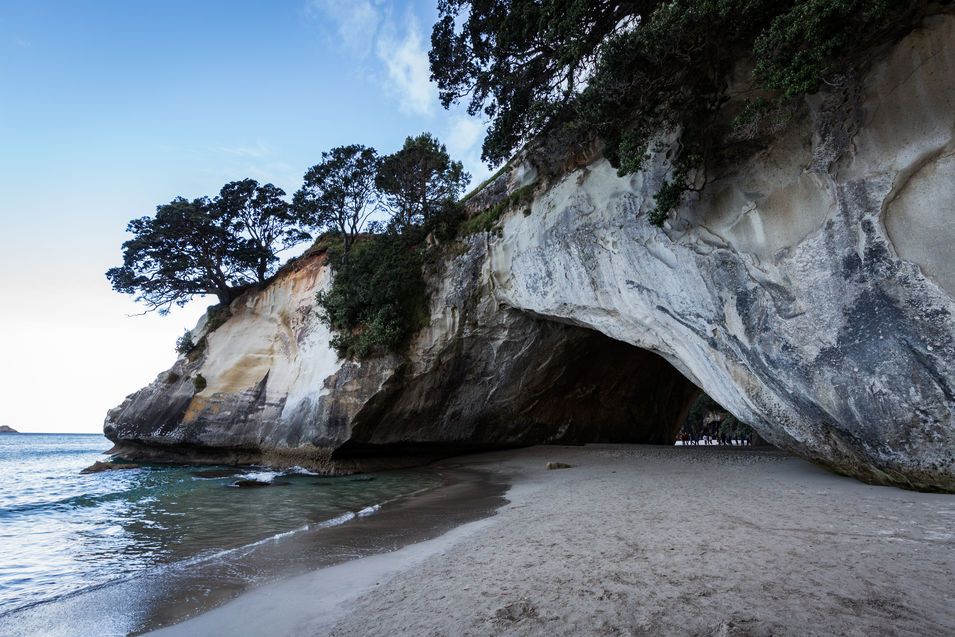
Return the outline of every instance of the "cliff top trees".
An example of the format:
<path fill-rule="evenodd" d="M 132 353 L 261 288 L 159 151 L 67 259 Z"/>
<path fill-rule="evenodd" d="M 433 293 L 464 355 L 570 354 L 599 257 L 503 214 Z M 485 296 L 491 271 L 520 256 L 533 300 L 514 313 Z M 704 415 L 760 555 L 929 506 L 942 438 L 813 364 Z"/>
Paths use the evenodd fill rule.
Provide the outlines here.
<path fill-rule="evenodd" d="M 452 161 L 443 145 L 429 133 L 407 138 L 402 149 L 380 160 L 374 149 L 359 145 L 340 146 L 322 154 L 322 161 L 308 170 L 291 206 L 280 188 L 248 179 L 227 183 L 215 199 L 201 198 L 190 201 L 180 197 L 158 207 L 155 216 L 133 219 L 126 229 L 135 236 L 123 244 L 123 264 L 106 272 L 115 290 L 133 295 L 149 309 L 165 313 L 174 305 L 184 305 L 195 295 L 215 294 L 221 304 L 229 304 L 247 286 L 268 281 L 282 249 L 310 238 L 303 228 L 328 228 L 341 236 L 341 244 L 333 243 L 329 250 L 335 275 L 331 289 L 318 297 L 327 321 L 339 333 L 333 344 L 344 356 L 393 350 L 406 340 L 420 322 L 422 304 L 427 302 L 422 270 L 425 234 L 455 233 L 459 219 L 454 215 L 437 215 L 450 209 L 469 179 L 460 162 Z M 355 246 L 355 240 L 370 216 L 383 206 L 393 212 L 392 232 L 370 236 Z M 414 226 L 439 221 L 410 232 Z"/>
<path fill-rule="evenodd" d="M 378 201 L 375 186 L 375 177 L 379 161 L 375 149 L 356 144 L 338 147 L 322 154 L 322 161 L 305 172 L 303 187 L 295 193 L 293 204 L 298 217 L 311 227 L 333 229 L 338 231 L 343 241 L 343 260 L 347 261 L 348 253 L 354 240 L 368 219 L 377 209 Z"/>
<path fill-rule="evenodd" d="M 158 206 L 155 217 L 142 217 L 129 222 L 126 230 L 135 236 L 123 244 L 123 265 L 109 269 L 106 275 L 116 291 L 136 295 L 136 301 L 144 303 L 148 311 L 157 310 L 163 315 L 174 305 L 183 306 L 195 295 L 215 295 L 221 304 L 230 302 L 242 286 L 250 282 L 247 273 L 257 262 L 257 253 L 248 241 L 238 238 L 235 218 L 221 213 L 215 205 L 206 198 L 198 198 L 191 201 L 178 197 L 167 204 Z"/>
<path fill-rule="evenodd" d="M 264 283 L 274 263 L 278 261 L 277 253 L 283 249 L 290 247 L 309 239 L 310 235 L 298 228 L 299 221 L 295 216 L 289 204 L 284 200 L 285 192 L 272 184 L 259 185 L 253 178 L 227 183 L 214 202 L 218 213 L 222 218 L 232 220 L 239 235 L 238 242 L 243 237 L 249 241 L 248 247 L 254 254 L 250 255 L 254 263 L 254 274 L 259 283 Z"/>
<path fill-rule="evenodd" d="M 401 150 L 383 157 L 378 168 L 375 183 L 381 194 L 382 202 L 392 215 L 392 222 L 399 229 L 421 223 L 427 223 L 447 205 L 459 197 L 470 179 L 470 175 L 464 171 L 462 163 L 450 159 L 445 146 L 429 133 L 423 133 L 415 137 L 407 137 Z"/>
<path fill-rule="evenodd" d="M 483 158 L 491 164 L 504 161 L 523 143 L 551 125 L 566 125 L 572 131 L 597 134 L 604 143 L 606 155 L 622 174 L 639 170 L 656 140 L 669 133 L 673 138 L 671 177 L 661 188 L 652 220 L 660 224 L 686 193 L 700 183 L 707 164 L 722 153 L 731 128 L 717 116 L 726 102 L 727 79 L 742 59 L 753 61 L 752 81 L 755 89 L 762 89 L 762 99 L 742 112 L 759 118 L 786 100 L 817 90 L 828 76 L 859 64 L 866 49 L 912 24 L 912 18 L 924 3 L 917 0 L 638 0 L 629 3 L 606 0 L 440 0 L 429 58 L 444 106 L 466 98 L 470 114 L 482 113 L 492 120 L 483 148 Z"/>
<path fill-rule="evenodd" d="M 433 28 L 429 57 L 432 77 L 437 83 L 442 104 L 446 107 L 467 97 L 470 115 L 482 113 L 492 119 L 483 148 L 483 159 L 492 164 L 503 162 L 526 139 L 537 134 L 576 94 L 592 71 L 609 35 L 632 28 L 644 9 L 660 2 L 610 2 L 603 0 L 441 0 L 438 4 L 439 18 Z"/>
<path fill-rule="evenodd" d="M 123 265 L 109 270 L 106 275 L 116 291 L 136 295 L 136 301 L 144 303 L 148 311 L 157 310 L 164 314 L 174 305 L 184 306 L 194 295 L 214 294 L 222 304 L 231 302 L 242 288 L 256 281 L 263 284 L 277 259 L 277 252 L 309 238 L 308 234 L 300 230 L 288 203 L 283 200 L 285 192 L 271 184 L 260 185 L 255 180 L 246 179 L 226 184 L 214 200 L 203 197 L 190 201 L 180 197 L 157 207 L 156 216 L 131 220 L 126 229 L 135 236 L 123 244 Z"/>

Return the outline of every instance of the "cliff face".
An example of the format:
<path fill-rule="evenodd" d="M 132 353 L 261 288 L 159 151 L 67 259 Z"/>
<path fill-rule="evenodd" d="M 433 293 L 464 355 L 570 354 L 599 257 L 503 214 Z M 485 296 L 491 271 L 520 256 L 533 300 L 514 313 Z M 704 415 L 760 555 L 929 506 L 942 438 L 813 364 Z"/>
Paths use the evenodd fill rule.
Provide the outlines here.
<path fill-rule="evenodd" d="M 556 170 L 544 146 L 530 152 L 471 202 L 478 207 L 524 186 L 536 192 L 530 206 L 505 215 L 498 230 L 469 237 L 434 279 L 430 325 L 418 334 L 408 355 L 357 363 L 338 361 L 327 345 L 329 334 L 314 313 L 314 297 L 329 276 L 321 254 L 304 258 L 263 291 L 247 294 L 232 304 L 233 317 L 206 338 L 207 344 L 110 412 L 104 429 L 125 455 L 304 462 L 348 469 L 362 458 L 388 453 L 406 456 L 534 442 L 603 440 L 669 442 L 697 385 L 773 443 L 865 480 L 955 491 L 955 302 L 955 17 L 939 15 L 892 48 L 863 76 L 811 99 L 768 148 L 724 168 L 660 230 L 646 221 L 653 194 L 665 174 L 665 157 L 654 157 L 643 172 L 621 179 L 598 153 L 573 169 Z M 208 384 L 196 394 L 192 380 L 199 373 Z"/>
<path fill-rule="evenodd" d="M 453 452 L 547 442 L 580 443 L 594 441 L 671 442 L 697 389 L 660 357 L 590 330 L 541 319 L 501 306 L 486 285 L 487 248 L 482 238 L 472 237 L 463 254 L 447 262 L 443 274 L 437 277 L 430 325 L 418 335 L 408 356 L 391 356 L 358 363 L 338 360 L 328 345 L 330 333 L 316 315 L 315 294 L 329 283 L 329 270 L 323 253 L 304 256 L 263 291 L 246 293 L 231 305 L 232 317 L 212 332 L 202 321 L 195 331 L 196 349 L 108 414 L 104 432 L 117 443 L 116 452 L 129 458 L 218 462 L 262 462 L 301 465 L 328 471 L 345 471 L 411 463 Z M 201 376 L 206 385 L 199 392 L 194 380 Z"/>

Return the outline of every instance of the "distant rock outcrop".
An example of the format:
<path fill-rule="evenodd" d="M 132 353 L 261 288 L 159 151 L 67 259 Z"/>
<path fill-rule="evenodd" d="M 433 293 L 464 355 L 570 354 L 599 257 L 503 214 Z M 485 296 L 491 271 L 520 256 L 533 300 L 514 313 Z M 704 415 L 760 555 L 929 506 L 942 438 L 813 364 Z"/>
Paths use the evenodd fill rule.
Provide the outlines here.
<path fill-rule="evenodd" d="M 865 481 L 955 491 L 955 16 L 933 17 L 877 59 L 864 74 L 808 98 L 768 144 L 715 171 L 703 192 L 692 195 L 663 230 L 646 219 L 668 165 L 661 151 L 637 174 L 620 178 L 595 147 L 572 161 L 542 140 L 468 204 L 485 210 L 521 188 L 534 193 L 526 205 L 504 214 L 495 230 L 465 237 L 431 279 L 430 320 L 406 354 L 354 363 L 337 359 L 315 310 L 315 294 L 329 283 L 323 254 L 307 255 L 263 290 L 250 292 L 232 303 L 232 318 L 211 334 L 201 325 L 193 332 L 202 344 L 109 414 L 104 429 L 124 457 L 300 464 L 344 470 L 456 451 L 542 442 L 621 441 L 671 443 L 697 386 L 772 443 Z"/>
<path fill-rule="evenodd" d="M 19 433 L 19 432 L 11 427 L 4 425 L 0 425 L 0 433 Z"/>

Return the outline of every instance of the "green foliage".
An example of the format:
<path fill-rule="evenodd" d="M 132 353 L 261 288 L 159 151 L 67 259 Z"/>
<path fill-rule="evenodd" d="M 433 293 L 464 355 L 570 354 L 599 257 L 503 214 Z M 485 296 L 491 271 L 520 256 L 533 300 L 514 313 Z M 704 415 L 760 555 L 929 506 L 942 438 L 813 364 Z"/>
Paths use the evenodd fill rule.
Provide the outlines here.
<path fill-rule="evenodd" d="M 749 438 L 753 433 L 753 429 L 747 424 L 739 420 L 734 416 L 730 415 L 720 423 L 719 432 L 735 440 L 739 440 Z"/>
<path fill-rule="evenodd" d="M 792 4 L 790 9 L 775 16 L 767 28 L 763 29 L 753 41 L 752 49 L 756 60 L 755 75 L 764 87 L 781 90 L 784 98 L 791 98 L 816 90 L 822 80 L 852 62 L 851 57 L 884 37 L 888 31 L 909 13 L 916 3 L 899 0 L 805 0 Z"/>
<path fill-rule="evenodd" d="M 818 89 L 831 74 L 860 63 L 864 51 L 910 24 L 921 2 L 917 0 L 649 0 L 621 3 L 574 0 L 442 0 L 432 35 L 431 68 L 445 106 L 466 98 L 470 113 L 487 115 L 492 121 L 483 149 L 484 159 L 493 164 L 507 157 L 523 143 L 553 125 L 581 135 L 596 133 L 605 143 L 605 154 L 623 175 L 640 170 L 653 147 L 664 139 L 671 154 L 671 173 L 658 196 L 652 220 L 660 225 L 691 188 L 690 169 L 705 175 L 705 166 L 719 156 L 729 131 L 718 115 L 726 100 L 727 79 L 739 61 L 748 57 L 755 62 L 754 85 L 769 92 L 769 99 L 782 103 Z M 756 105 L 745 117 L 758 117 L 760 107 Z"/>
<path fill-rule="evenodd" d="M 696 157 L 680 157 L 673 168 L 671 177 L 663 182 L 659 190 L 654 196 L 655 206 L 649 215 L 649 222 L 659 227 L 663 225 L 672 210 L 679 206 L 686 192 L 691 189 L 689 178 L 690 170 L 699 163 Z"/>
<path fill-rule="evenodd" d="M 744 439 L 752 433 L 752 428 L 730 414 L 705 393 L 701 393 L 691 406 L 682 428 L 686 432 L 698 436 L 704 432 L 704 420 L 707 415 L 714 412 L 722 416 L 718 428 L 721 433 L 728 434 L 734 439 Z"/>
<path fill-rule="evenodd" d="M 492 207 L 462 222 L 459 231 L 460 235 L 465 236 L 476 232 L 492 230 L 502 215 L 512 209 L 522 206 L 528 206 L 533 199 L 534 189 L 532 184 L 518 189 Z"/>
<path fill-rule="evenodd" d="M 205 378 L 201 374 L 197 374 L 193 380 L 193 384 L 195 393 L 199 393 L 203 391 L 207 386 L 207 382 Z"/>
<path fill-rule="evenodd" d="M 261 285 L 273 271 L 279 251 L 296 245 L 311 238 L 309 234 L 298 228 L 298 220 L 284 198 L 286 193 L 272 184 L 261 185 L 252 178 L 225 184 L 214 202 L 220 216 L 235 220 L 235 230 L 238 236 L 236 241 L 243 241 L 249 253 L 248 257 L 256 279 Z"/>
<path fill-rule="evenodd" d="M 391 213 L 391 222 L 396 230 L 427 223 L 458 198 L 470 179 L 470 175 L 465 172 L 461 162 L 451 160 L 444 145 L 429 133 L 424 133 L 415 137 L 407 137 L 401 150 L 381 158 L 377 171 L 375 182 L 384 206 Z"/>
<path fill-rule="evenodd" d="M 209 308 L 207 311 L 206 332 L 207 335 L 213 332 L 223 325 L 232 315 L 230 306 L 226 305 L 218 305 Z"/>
<path fill-rule="evenodd" d="M 347 261 L 341 261 L 338 256 L 339 247 L 331 249 L 329 257 L 335 271 L 332 287 L 318 294 L 318 303 L 322 312 L 322 318 L 337 332 L 331 343 L 341 357 L 365 357 L 397 350 L 406 344 L 409 337 L 420 327 L 428 299 L 422 272 L 422 260 L 419 247 L 413 244 L 408 237 L 395 233 L 364 237 L 354 244 Z"/>
<path fill-rule="evenodd" d="M 130 221 L 126 230 L 135 236 L 123 244 L 123 266 L 108 269 L 106 275 L 115 290 L 133 295 L 149 309 L 165 314 L 174 305 L 183 306 L 196 295 L 213 294 L 223 303 L 230 302 L 242 287 L 250 282 L 248 271 L 255 261 L 247 243 L 238 237 L 235 219 L 225 216 L 207 197 L 190 201 L 180 197 L 158 207 L 155 217 L 144 217 Z"/>
<path fill-rule="evenodd" d="M 183 334 L 177 339 L 175 347 L 176 352 L 180 354 L 186 354 L 191 351 L 194 347 L 192 340 L 192 334 L 190 330 L 185 330 Z"/>
<path fill-rule="evenodd" d="M 334 148 L 322 154 L 322 161 L 309 169 L 305 174 L 303 186 L 293 196 L 293 208 L 296 217 L 309 227 L 320 229 L 332 229 L 339 233 L 343 242 L 342 260 L 347 260 L 351 245 L 378 206 L 378 195 L 375 182 L 379 161 L 376 149 L 355 144 Z"/>
<path fill-rule="evenodd" d="M 277 252 L 309 238 L 308 234 L 300 230 L 289 206 L 284 200 L 285 192 L 271 184 L 260 185 L 254 180 L 246 179 L 225 185 L 214 200 L 204 197 L 190 201 L 178 196 L 167 204 L 158 206 L 154 217 L 144 217 L 130 221 L 126 229 L 134 237 L 123 244 L 123 265 L 109 269 L 106 274 L 115 290 L 132 295 L 147 306 L 147 311 L 157 310 L 163 315 L 174 305 L 183 306 L 196 295 L 215 295 L 221 304 L 228 304 L 247 286 L 255 282 L 264 283 L 278 259 Z"/>

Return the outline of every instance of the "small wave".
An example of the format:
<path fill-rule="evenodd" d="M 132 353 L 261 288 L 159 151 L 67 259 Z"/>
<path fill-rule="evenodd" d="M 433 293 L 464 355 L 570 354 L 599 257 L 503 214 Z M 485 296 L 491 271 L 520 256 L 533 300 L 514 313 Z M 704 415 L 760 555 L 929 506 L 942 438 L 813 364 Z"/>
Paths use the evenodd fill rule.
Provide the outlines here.
<path fill-rule="evenodd" d="M 107 587 L 124 583 L 136 578 L 152 576 L 165 572 L 176 571 L 202 563 L 235 555 L 242 557 L 255 548 L 270 543 L 313 529 L 329 528 L 341 525 L 359 517 L 365 517 L 378 511 L 381 506 L 376 504 L 363 508 L 357 513 L 349 511 L 313 525 L 307 524 L 292 530 L 281 532 L 241 546 L 210 552 L 204 552 L 189 558 L 166 564 L 158 565 L 140 572 L 130 573 L 46 599 L 34 601 L 21 606 L 0 611 L 0 619 L 34 607 L 74 597 Z"/>
<path fill-rule="evenodd" d="M 304 468 L 300 466 L 294 466 L 286 470 L 286 474 L 304 475 L 311 476 L 320 476 L 323 474 L 316 472 L 312 471 Z"/>
<path fill-rule="evenodd" d="M 271 482 L 276 478 L 280 477 L 283 473 L 279 471 L 263 470 L 256 471 L 251 471 L 244 473 L 237 474 L 235 477 L 240 480 L 249 480 L 259 482 Z"/>
<path fill-rule="evenodd" d="M 379 504 L 375 504 L 364 508 L 357 513 L 357 516 L 362 517 L 368 516 L 378 512 L 381 508 Z"/>

